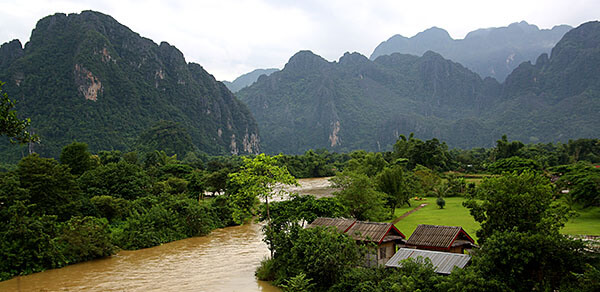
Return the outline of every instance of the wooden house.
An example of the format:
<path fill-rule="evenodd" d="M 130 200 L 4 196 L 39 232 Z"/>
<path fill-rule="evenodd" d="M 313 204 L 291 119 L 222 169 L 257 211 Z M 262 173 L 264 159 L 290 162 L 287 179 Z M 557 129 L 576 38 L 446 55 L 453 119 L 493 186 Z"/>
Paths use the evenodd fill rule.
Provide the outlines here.
<path fill-rule="evenodd" d="M 406 242 L 406 247 L 427 250 L 441 251 L 455 253 L 463 254 L 465 250 L 471 249 L 476 246 L 472 238 L 459 226 L 451 226 L 429 225 L 420 224 Z"/>
<path fill-rule="evenodd" d="M 397 248 L 404 246 L 406 236 L 400 232 L 393 224 L 389 223 L 358 221 L 353 219 L 337 218 L 331 218 L 319 217 L 306 227 L 309 228 L 320 226 L 330 226 L 334 227 L 340 232 L 347 234 L 358 242 L 363 243 L 375 243 L 377 249 L 369 256 L 368 265 L 374 265 L 378 264 L 383 265 L 393 256 Z"/>

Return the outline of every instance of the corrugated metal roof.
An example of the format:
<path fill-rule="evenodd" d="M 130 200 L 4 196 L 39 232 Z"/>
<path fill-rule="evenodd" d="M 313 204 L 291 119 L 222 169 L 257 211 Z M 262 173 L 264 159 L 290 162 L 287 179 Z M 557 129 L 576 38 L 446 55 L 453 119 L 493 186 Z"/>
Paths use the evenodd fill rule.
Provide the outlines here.
<path fill-rule="evenodd" d="M 418 246 L 424 246 L 442 248 L 449 248 L 456 239 L 461 235 L 460 238 L 463 239 L 468 240 L 473 243 L 472 239 L 460 226 L 451 226 L 429 225 L 419 224 L 406 243 L 407 245 Z"/>
<path fill-rule="evenodd" d="M 471 255 L 453 253 L 423 250 L 404 248 L 400 248 L 386 264 L 386 267 L 401 267 L 402 265 L 401 261 L 410 258 L 417 259 L 420 257 L 430 259 L 434 267 L 436 273 L 445 274 L 450 274 L 454 267 L 464 268 L 471 259 Z"/>
<path fill-rule="evenodd" d="M 339 232 L 345 233 L 351 227 L 355 224 L 356 220 L 354 219 L 339 218 L 335 218 L 319 217 L 309 224 L 306 228 L 310 228 L 320 226 L 332 226 L 338 229 Z"/>
<path fill-rule="evenodd" d="M 357 221 L 346 233 L 355 240 L 366 241 L 380 242 L 390 229 L 392 225 L 391 223 L 367 222 L 361 221 Z"/>

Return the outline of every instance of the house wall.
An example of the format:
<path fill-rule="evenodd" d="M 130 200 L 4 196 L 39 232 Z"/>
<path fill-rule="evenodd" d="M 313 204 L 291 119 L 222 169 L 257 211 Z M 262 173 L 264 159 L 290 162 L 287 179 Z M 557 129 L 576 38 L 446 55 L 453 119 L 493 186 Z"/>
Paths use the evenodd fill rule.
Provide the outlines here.
<path fill-rule="evenodd" d="M 387 242 L 382 244 L 381 244 L 378 249 L 377 259 L 377 263 L 381 265 L 385 265 L 385 264 L 394 254 L 396 250 L 395 249 L 395 243 L 393 242 Z"/>
<path fill-rule="evenodd" d="M 451 247 L 449 251 L 448 252 L 461 254 L 465 253 L 463 251 L 463 247 L 461 246 L 457 246 L 455 247 Z"/>

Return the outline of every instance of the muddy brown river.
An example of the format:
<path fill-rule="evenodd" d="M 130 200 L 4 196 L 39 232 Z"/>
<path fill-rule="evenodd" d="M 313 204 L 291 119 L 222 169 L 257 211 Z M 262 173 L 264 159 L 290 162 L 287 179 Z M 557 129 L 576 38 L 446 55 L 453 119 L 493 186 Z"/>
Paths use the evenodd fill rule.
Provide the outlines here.
<path fill-rule="evenodd" d="M 110 257 L 77 264 L 25 276 L 16 277 L 7 281 L 0 282 L 0 291 L 212 291 L 259 291 L 272 292 L 281 290 L 265 282 L 256 280 L 254 273 L 261 260 L 270 254 L 262 238 L 261 225 L 253 224 L 218 229 L 206 236 L 185 239 L 150 248 L 134 251 L 122 251 Z M 298 180 L 301 185 L 292 191 L 304 194 L 312 194 L 320 197 L 329 195 L 332 191 L 328 186 L 327 178 Z"/>

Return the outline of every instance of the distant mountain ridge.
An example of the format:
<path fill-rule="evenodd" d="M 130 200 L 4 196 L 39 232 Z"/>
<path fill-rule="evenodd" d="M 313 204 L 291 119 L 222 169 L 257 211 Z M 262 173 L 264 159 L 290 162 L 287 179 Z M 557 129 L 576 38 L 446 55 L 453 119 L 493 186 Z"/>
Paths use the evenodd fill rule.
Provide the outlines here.
<path fill-rule="evenodd" d="M 482 80 L 479 76 L 460 65 L 445 59 L 435 52 L 427 52 L 421 57 L 402 54 L 383 56 L 373 61 L 357 53 L 347 53 L 337 62 L 329 62 L 309 51 L 301 51 L 292 57 L 282 70 L 261 78 L 254 84 L 238 92 L 237 96 L 249 106 L 259 125 L 263 150 L 269 153 L 299 153 L 312 148 L 325 148 L 341 152 L 362 149 L 376 151 L 387 150 L 400 134 L 413 131 L 420 137 L 438 137 L 445 140 L 454 127 L 463 128 L 462 123 L 453 121 L 459 116 L 464 120 L 479 116 L 484 109 L 495 101 L 491 98 L 500 92 L 500 85 L 493 79 Z M 473 142 L 486 143 L 487 129 L 477 129 L 482 135 Z M 460 138 L 451 140 L 454 145 L 469 146 Z M 464 137 L 468 142 L 472 137 Z"/>
<path fill-rule="evenodd" d="M 527 143 L 565 141 L 572 138 L 597 137 L 600 133 L 600 125 L 597 121 L 600 111 L 600 23 L 589 22 L 565 34 L 552 50 L 550 56 L 542 53 L 535 64 L 524 62 L 501 83 L 490 77 L 484 79 L 470 70 L 431 51 L 425 52 L 421 57 L 396 53 L 371 60 L 357 53 L 347 53 L 337 62 L 329 62 L 309 51 L 302 51 L 293 56 L 281 71 L 262 77 L 254 84 L 238 92 L 237 96 L 248 105 L 260 127 L 263 150 L 269 153 L 300 153 L 312 148 L 324 148 L 336 151 L 348 151 L 357 149 L 376 150 L 388 150 L 400 134 L 414 132 L 417 137 L 427 139 L 435 137 L 447 142 L 452 147 L 471 148 L 491 145 L 504 134 Z"/>
<path fill-rule="evenodd" d="M 269 75 L 280 70 L 275 68 L 271 68 L 267 69 L 256 69 L 248 73 L 241 75 L 231 82 L 227 81 L 222 82 L 227 86 L 229 90 L 235 93 L 243 88 L 248 86 L 252 84 L 262 75 Z"/>
<path fill-rule="evenodd" d="M 468 33 L 464 39 L 452 39 L 445 29 L 433 27 L 408 38 L 400 35 L 396 35 L 378 45 L 370 56 L 371 61 L 382 55 L 388 55 L 392 53 L 402 53 L 420 56 L 425 52 L 430 50 L 441 54 L 443 57 L 462 64 L 483 77 L 494 77 L 501 82 L 521 63 L 527 61 L 534 61 L 541 53 L 549 53 L 554 46 L 571 27 L 567 25 L 556 26 L 551 29 L 540 29 L 536 26 L 523 21 L 518 23 L 513 23 L 506 27 L 479 29 Z"/>
<path fill-rule="evenodd" d="M 92 11 L 85 11 L 80 14 L 57 14 L 43 18 L 37 24 L 24 48 L 18 40 L 3 44 L 0 50 L 0 80 L 6 82 L 4 88 L 11 98 L 16 99 L 19 114 L 32 120 L 31 129 L 41 137 L 41 144 L 35 146 L 35 150 L 43 155 L 57 157 L 62 147 L 74 140 L 89 143 L 91 151 L 104 150 L 130 150 L 138 135 L 160 120 L 174 121 L 187 130 L 196 148 L 210 154 L 240 153 L 259 153 L 258 129 L 255 121 L 245 105 L 238 100 L 225 86 L 197 64 L 187 62 L 179 50 L 165 42 L 158 45 L 134 32 L 107 15 Z M 9 156 L 19 151 L 3 143 L 0 147 Z"/>

